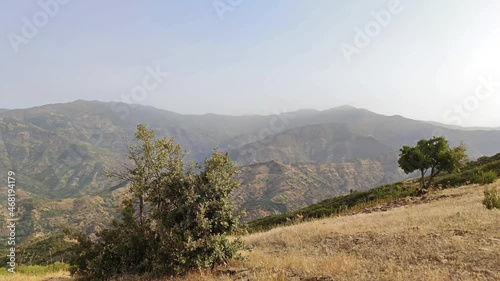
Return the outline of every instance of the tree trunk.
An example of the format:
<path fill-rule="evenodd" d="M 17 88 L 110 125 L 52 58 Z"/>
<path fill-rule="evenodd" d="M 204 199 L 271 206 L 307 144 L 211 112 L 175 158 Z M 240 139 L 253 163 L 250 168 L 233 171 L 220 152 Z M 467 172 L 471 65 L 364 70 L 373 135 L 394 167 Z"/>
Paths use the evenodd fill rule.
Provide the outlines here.
<path fill-rule="evenodd" d="M 425 178 L 425 174 L 424 170 L 421 170 L 421 179 L 422 189 L 425 190 L 426 188 Z"/>
<path fill-rule="evenodd" d="M 431 173 L 429 179 L 427 183 L 427 188 L 430 188 L 431 186 L 432 181 L 436 174 L 437 176 L 437 173 L 434 173 L 435 168 L 434 165 L 431 169 Z"/>

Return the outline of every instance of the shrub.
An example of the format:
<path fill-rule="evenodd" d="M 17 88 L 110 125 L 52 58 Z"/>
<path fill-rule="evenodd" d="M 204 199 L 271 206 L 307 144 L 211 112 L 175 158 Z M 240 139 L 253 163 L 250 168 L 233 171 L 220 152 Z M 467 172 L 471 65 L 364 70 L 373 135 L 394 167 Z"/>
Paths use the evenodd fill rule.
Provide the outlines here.
<path fill-rule="evenodd" d="M 494 182 L 497 178 L 497 173 L 494 171 L 489 171 L 484 173 L 483 172 L 482 183 L 483 184 L 489 184 Z"/>
<path fill-rule="evenodd" d="M 497 176 L 497 174 L 495 171 L 491 171 L 485 172 L 482 170 L 478 170 L 473 177 L 472 182 L 473 183 L 479 184 L 483 185 L 492 183 L 496 180 Z"/>
<path fill-rule="evenodd" d="M 484 191 L 484 196 L 483 205 L 485 205 L 487 209 L 493 209 L 495 208 L 500 209 L 500 195 L 499 195 L 496 187 L 492 186 L 490 188 L 486 187 Z"/>
<path fill-rule="evenodd" d="M 137 275 L 148 274 L 156 276 L 168 276 L 185 274 L 189 271 L 214 267 L 240 257 L 239 250 L 248 249 L 241 239 L 228 239 L 227 234 L 239 234 L 239 215 L 234 215 L 234 207 L 229 199 L 230 193 L 240 185 L 234 178 L 238 171 L 228 154 L 222 154 L 217 151 L 202 164 L 191 164 L 186 167 L 182 150 L 171 138 L 156 139 L 154 132 L 140 125 L 136 134 L 138 144 L 131 146 L 129 158 L 133 164 L 126 172 L 111 175 L 130 183 L 129 198 L 123 202 L 120 221 L 114 221 L 112 227 L 98 233 L 96 242 L 81 233 L 71 233 L 78 241 L 71 262 L 71 271 L 86 280 L 106 280 L 121 275 Z"/>
<path fill-rule="evenodd" d="M 471 184 L 481 184 L 481 185 L 493 183 L 497 177 L 497 172 L 493 170 L 487 169 L 490 167 L 484 166 L 486 167 L 476 168 L 458 173 L 454 173 L 446 175 L 437 180 L 436 182 L 439 186 L 440 183 L 445 188 Z M 486 173 L 485 170 L 489 170 Z"/>

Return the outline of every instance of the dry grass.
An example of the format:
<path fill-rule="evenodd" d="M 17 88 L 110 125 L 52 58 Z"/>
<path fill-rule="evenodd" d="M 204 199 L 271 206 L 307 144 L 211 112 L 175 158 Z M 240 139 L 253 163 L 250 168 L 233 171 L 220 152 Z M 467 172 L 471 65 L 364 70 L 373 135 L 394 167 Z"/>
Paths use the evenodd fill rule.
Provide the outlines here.
<path fill-rule="evenodd" d="M 233 262 L 230 266 L 236 268 L 247 268 L 247 271 L 229 276 L 216 276 L 209 274 L 193 274 L 176 280 L 190 281 L 199 280 L 324 280 L 500 280 L 500 210 L 488 210 L 482 205 L 483 195 L 483 186 L 470 186 L 446 190 L 428 195 L 423 204 L 415 204 L 394 208 L 387 211 L 317 220 L 296 225 L 276 228 L 266 232 L 253 234 L 243 238 L 256 248 L 248 254 L 249 262 Z"/>
<path fill-rule="evenodd" d="M 426 199 L 429 203 L 411 205 L 395 208 L 385 212 L 377 212 L 319 220 L 292 226 L 276 228 L 272 230 L 247 236 L 245 240 L 256 248 L 248 255 L 249 262 L 233 262 L 230 266 L 249 268 L 247 272 L 231 277 L 192 275 L 182 280 L 233 280 L 244 277 L 242 280 L 500 280 L 500 210 L 486 210 L 481 202 L 483 198 L 483 188 L 478 186 L 470 186 L 454 189 L 446 190 L 432 194 Z M 432 198 L 441 198 L 431 202 Z"/>
<path fill-rule="evenodd" d="M 0 281 L 54 281 L 71 280 L 68 272 L 62 271 L 61 272 L 57 272 L 44 275 L 37 275 L 39 276 L 23 274 L 15 273 L 17 274 L 0 275 Z"/>
<path fill-rule="evenodd" d="M 500 210 L 488 210 L 482 205 L 483 195 L 483 186 L 470 186 L 446 190 L 430 194 L 423 204 L 414 204 L 394 208 L 384 212 L 377 212 L 325 219 L 302 223 L 298 225 L 276 228 L 266 232 L 256 233 L 243 238 L 256 248 L 250 253 L 246 253 L 249 258 L 249 262 L 231 262 L 230 267 L 247 270 L 230 276 L 205 273 L 194 273 L 183 278 L 171 279 L 185 281 L 204 280 L 208 281 L 219 280 L 369 280 L 500 280 Z M 142 280 L 133 278 L 124 280 Z"/>

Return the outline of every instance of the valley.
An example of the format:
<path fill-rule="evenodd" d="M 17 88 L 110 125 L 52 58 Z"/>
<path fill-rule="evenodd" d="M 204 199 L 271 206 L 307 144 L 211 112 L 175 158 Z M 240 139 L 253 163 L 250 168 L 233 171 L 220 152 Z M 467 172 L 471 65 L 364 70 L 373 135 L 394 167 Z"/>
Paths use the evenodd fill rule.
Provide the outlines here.
<path fill-rule="evenodd" d="M 200 162 L 215 148 L 226 151 L 239 166 L 241 187 L 231 196 L 237 208 L 246 212 L 245 220 L 292 211 L 331 197 L 348 194 L 352 190 L 366 190 L 379 185 L 401 180 L 407 177 L 397 166 L 398 149 L 403 145 L 414 143 L 437 132 L 446 135 L 452 146 L 464 142 L 472 158 L 493 154 L 500 150 L 500 130 L 455 130 L 397 116 L 386 116 L 348 106 L 343 106 L 324 111 L 308 110 L 261 116 L 185 115 L 146 106 L 119 104 L 129 109 L 125 118 L 113 111 L 118 104 L 78 100 L 68 104 L 53 104 L 32 108 L 11 110 L 0 112 L 0 174 L 13 169 L 18 176 L 18 191 L 21 208 L 19 214 L 25 225 L 19 235 L 21 240 L 55 231 L 65 225 L 78 228 L 88 234 L 104 227 L 117 213 L 120 197 L 126 188 L 125 183 L 106 177 L 106 172 L 122 170 L 127 163 L 127 154 L 137 124 L 146 123 L 161 136 L 173 137 L 187 151 L 189 160 Z"/>

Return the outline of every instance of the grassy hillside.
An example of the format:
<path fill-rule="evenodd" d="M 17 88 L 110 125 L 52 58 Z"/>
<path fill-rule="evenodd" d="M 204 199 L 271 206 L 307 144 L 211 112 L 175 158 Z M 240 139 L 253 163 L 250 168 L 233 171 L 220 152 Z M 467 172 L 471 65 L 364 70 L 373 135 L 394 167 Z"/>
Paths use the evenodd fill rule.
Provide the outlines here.
<path fill-rule="evenodd" d="M 419 190 L 419 184 L 418 180 L 408 180 L 410 181 L 398 182 L 381 186 L 365 191 L 356 191 L 349 195 L 334 197 L 295 211 L 281 214 L 273 215 L 250 221 L 248 224 L 250 231 L 266 230 L 284 224 L 295 219 L 300 215 L 305 219 L 326 217 L 342 213 L 346 213 L 379 203 L 417 195 Z M 493 171 L 500 175 L 500 153 L 490 157 L 482 157 L 475 161 L 471 161 L 460 171 L 450 174 L 444 174 L 436 178 L 434 185 L 444 187 L 454 187 L 472 183 L 482 183 L 481 175 L 486 172 Z"/>
<path fill-rule="evenodd" d="M 418 181 L 411 180 L 382 186 L 366 191 L 356 191 L 351 194 L 328 199 L 295 212 L 254 220 L 249 223 L 251 230 L 257 232 L 243 237 L 255 249 L 248 254 L 249 262 L 231 262 L 229 266 L 210 273 L 194 273 L 176 280 L 288 280 L 449 280 L 495 280 L 500 278 L 497 269 L 500 265 L 500 217 L 497 210 L 487 210 L 482 204 L 484 187 L 476 185 L 433 191 L 423 196 L 418 196 Z M 51 235 L 33 239 L 21 247 L 24 261 L 34 264 L 44 264 L 51 258 L 55 261 L 62 261 L 71 242 L 64 239 L 63 235 Z M 472 182 L 479 172 L 500 166 L 500 153 L 492 157 L 484 157 L 470 163 L 459 173 L 438 177 L 437 182 L 443 182 L 452 177 Z M 269 172 L 280 174 L 284 172 L 282 164 L 274 163 Z M 301 214 L 306 222 L 297 219 L 296 214 Z M 489 186 L 500 188 L 500 181 Z M 73 208 L 86 205 L 73 203 Z M 60 204 L 69 205 L 63 199 Z M 96 213 L 91 217 L 100 217 Z"/>
<path fill-rule="evenodd" d="M 286 280 L 303 281 L 320 280 L 324 281 L 343 280 L 431 280 L 439 281 L 452 280 L 500 280 L 500 219 L 499 210 L 488 210 L 482 205 L 483 195 L 483 188 L 475 185 L 433 192 L 427 195 L 425 200 L 409 201 L 400 205 L 384 208 L 379 205 L 358 214 L 322 219 L 277 228 L 267 231 L 248 235 L 242 238 L 253 247 L 253 251 L 243 254 L 248 257 L 248 261 L 231 261 L 227 267 L 218 268 L 213 272 L 196 272 L 183 277 L 155 279 L 159 281 L 207 281 L 260 280 L 279 281 Z M 152 278 L 129 277 L 121 280 L 147 281 Z M 500 182 L 490 185 L 500 189 Z"/>
<path fill-rule="evenodd" d="M 250 280 L 496 280 L 500 279 L 500 216 L 498 210 L 488 210 L 482 205 L 483 187 L 469 186 L 441 191 L 428 195 L 426 200 L 372 212 L 312 221 L 296 225 L 276 228 L 266 232 L 249 235 L 244 239 L 255 247 L 253 252 L 249 254 L 249 262 L 232 265 L 247 268 L 246 276 L 251 276 Z M 500 187 L 498 181 L 495 186 Z"/>
<path fill-rule="evenodd" d="M 500 175 L 500 153 L 490 157 L 482 157 L 474 161 L 469 162 L 466 167 L 463 168 L 461 172 L 452 174 L 444 175 L 438 178 L 435 183 L 444 187 L 449 187 L 458 186 L 471 183 L 481 183 L 482 179 L 482 175 L 486 172 L 491 171 L 495 172 L 498 175 Z"/>
<path fill-rule="evenodd" d="M 418 194 L 418 183 L 412 182 L 399 182 L 378 187 L 364 191 L 356 191 L 349 195 L 334 197 L 295 211 L 281 214 L 273 215 L 250 221 L 248 225 L 250 231 L 259 231 L 266 230 L 295 221 L 299 215 L 304 219 L 322 218 L 346 213 L 384 202 L 390 201 L 409 196 L 414 196 Z"/>
<path fill-rule="evenodd" d="M 311 280 L 333 281 L 340 280 L 500 280 L 500 217 L 499 210 L 488 210 L 482 205 L 483 195 L 483 188 L 476 185 L 438 191 L 428 194 L 424 200 L 409 201 L 386 208 L 381 205 L 376 205 L 356 214 L 322 219 L 275 228 L 269 231 L 250 234 L 242 238 L 253 247 L 253 251 L 244 254 L 248 257 L 248 261 L 231 261 L 227 267 L 218 268 L 213 272 L 203 272 L 191 273 L 184 277 L 157 279 L 157 281 L 198 281 L 267 280 L 271 281 L 292 280 L 300 281 Z M 36 277 L 19 275 L 14 279 L 3 279 L 0 275 L 0 280 L 54 280 L 48 275 Z M 146 281 L 152 278 L 130 278 L 120 280 Z M 500 181 L 490 185 L 500 189 Z M 57 275 L 65 277 L 64 272 Z"/>

